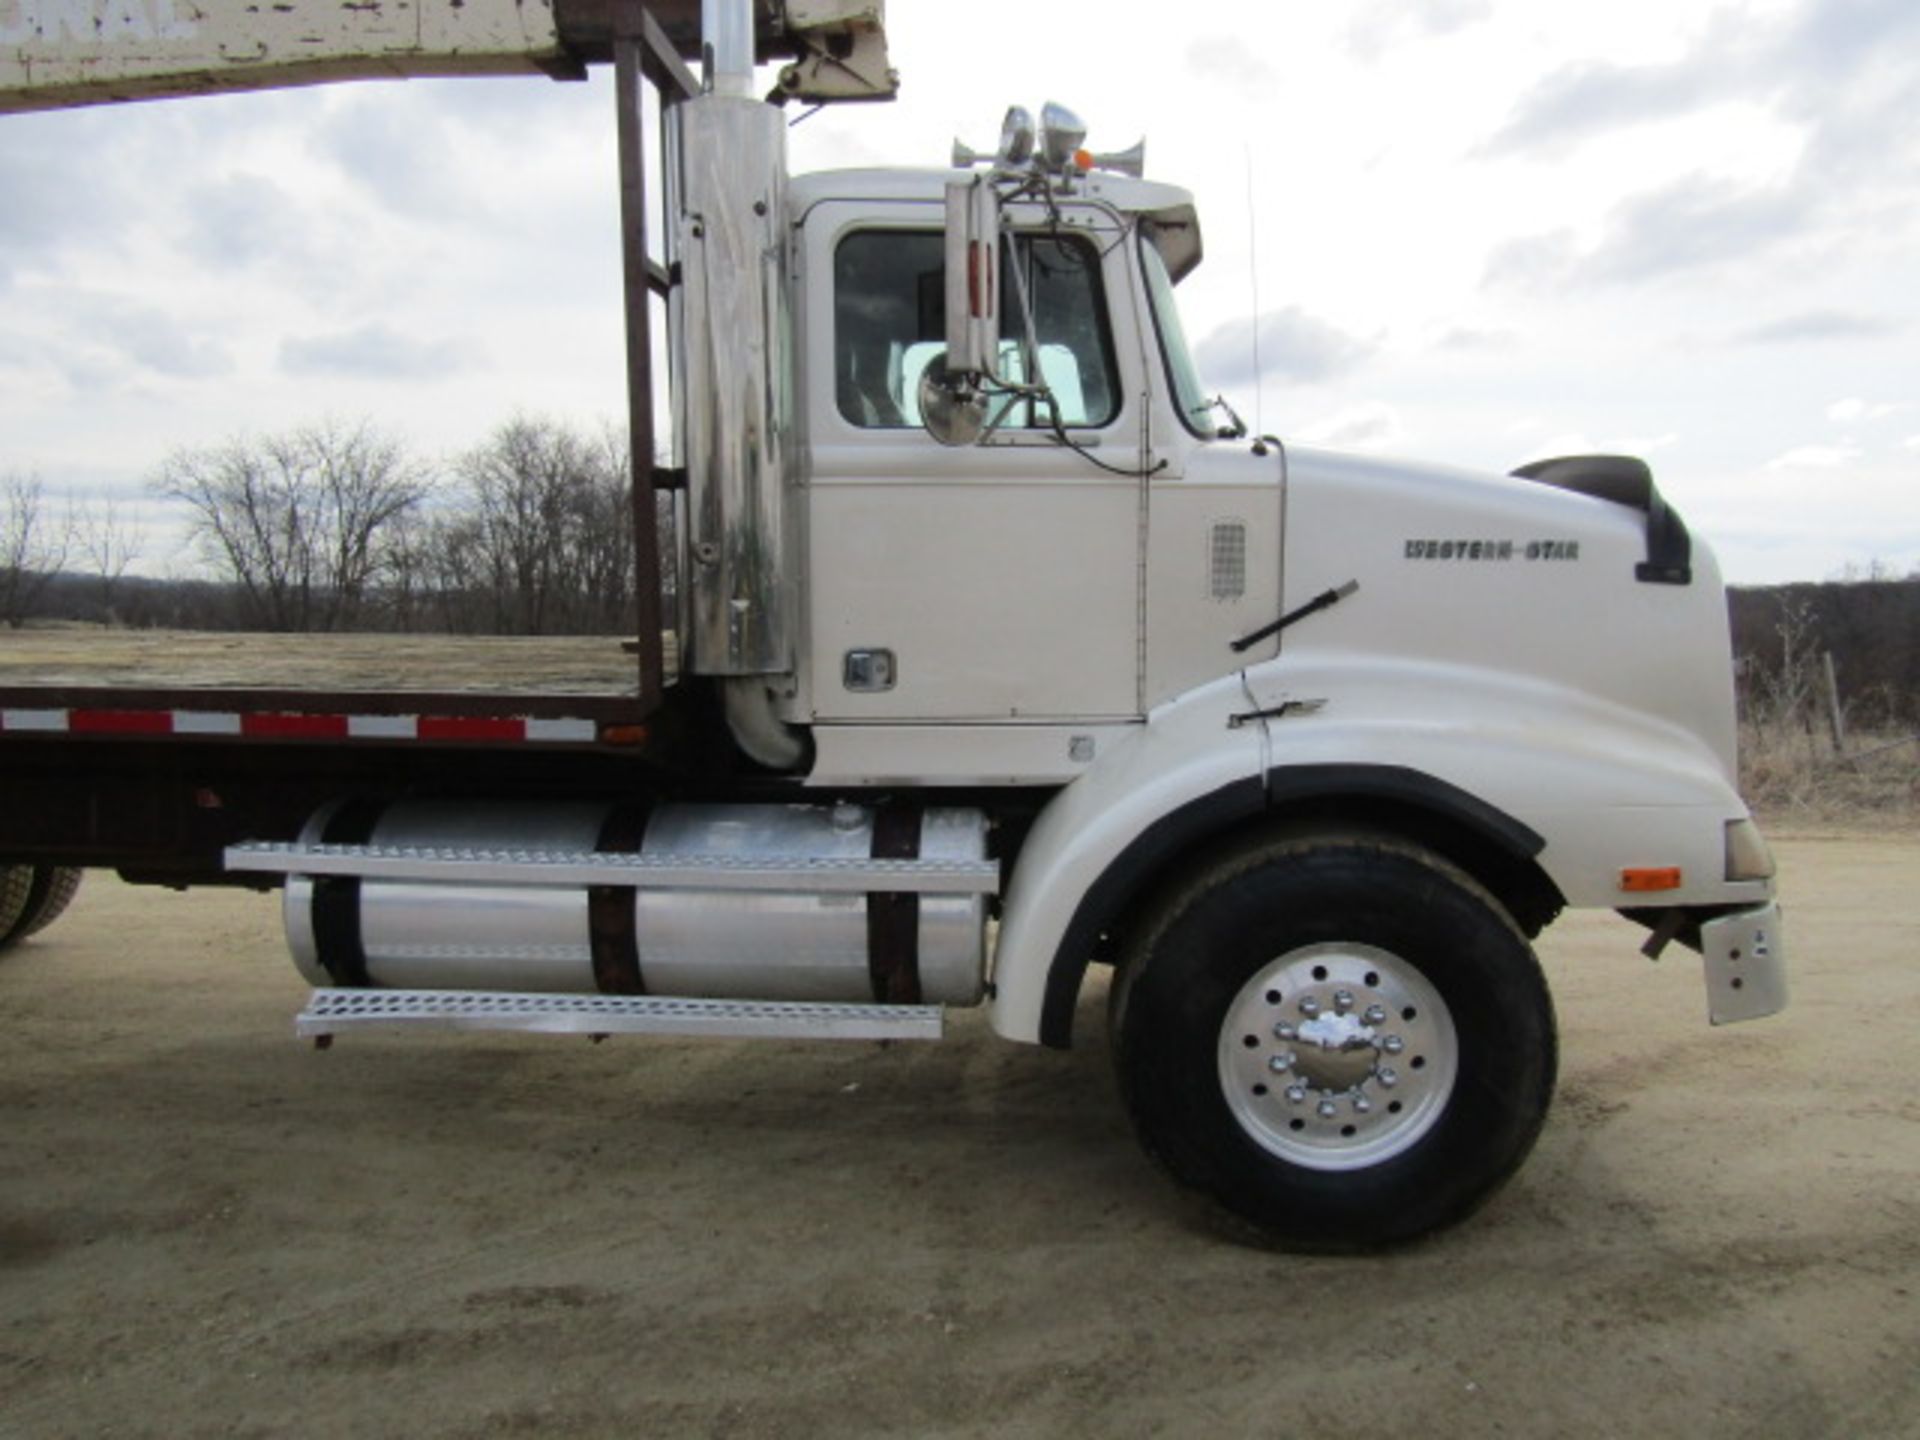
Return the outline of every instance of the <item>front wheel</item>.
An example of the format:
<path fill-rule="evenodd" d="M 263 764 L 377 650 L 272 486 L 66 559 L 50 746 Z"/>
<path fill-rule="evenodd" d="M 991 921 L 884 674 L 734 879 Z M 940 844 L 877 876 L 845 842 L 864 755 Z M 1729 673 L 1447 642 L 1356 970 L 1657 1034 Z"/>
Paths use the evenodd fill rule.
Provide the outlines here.
<path fill-rule="evenodd" d="M 1131 946 L 1113 994 L 1114 1032 L 1122 1089 L 1143 1144 L 1177 1179 L 1217 1202 L 1273 1243 L 1300 1249 L 1355 1249 L 1404 1241 L 1463 1218 L 1493 1193 L 1529 1153 L 1545 1117 L 1557 1069 L 1552 1003 L 1530 946 L 1496 901 L 1466 875 L 1429 852 L 1385 839 L 1290 839 L 1252 847 L 1204 867 L 1168 896 Z"/>

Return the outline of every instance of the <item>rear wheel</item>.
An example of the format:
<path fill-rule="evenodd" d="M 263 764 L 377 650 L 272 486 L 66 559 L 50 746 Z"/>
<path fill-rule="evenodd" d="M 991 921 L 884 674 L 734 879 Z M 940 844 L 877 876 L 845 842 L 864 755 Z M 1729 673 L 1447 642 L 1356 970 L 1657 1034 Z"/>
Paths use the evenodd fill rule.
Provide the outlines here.
<path fill-rule="evenodd" d="M 9 947 L 39 932 L 55 921 L 67 908 L 79 888 L 84 872 L 78 868 L 42 865 L 11 867 L 0 879 L 0 950 Z M 10 909 L 7 898 L 18 891 L 18 904 Z"/>
<path fill-rule="evenodd" d="M 0 867 L 0 948 L 4 948 L 11 939 L 27 907 L 32 891 L 35 868 L 30 866 Z"/>
<path fill-rule="evenodd" d="M 1386 840 L 1344 838 L 1274 842 L 1245 850 L 1206 868 L 1170 894 L 1130 949 L 1114 992 L 1114 1031 L 1122 1088 L 1143 1144 L 1179 1181 L 1211 1198 L 1271 1242 L 1301 1249 L 1352 1249 L 1403 1241 L 1465 1217 L 1518 1167 L 1539 1134 L 1556 1076 L 1556 1042 L 1550 1001 L 1532 949 L 1495 900 L 1467 876 L 1427 851 Z"/>

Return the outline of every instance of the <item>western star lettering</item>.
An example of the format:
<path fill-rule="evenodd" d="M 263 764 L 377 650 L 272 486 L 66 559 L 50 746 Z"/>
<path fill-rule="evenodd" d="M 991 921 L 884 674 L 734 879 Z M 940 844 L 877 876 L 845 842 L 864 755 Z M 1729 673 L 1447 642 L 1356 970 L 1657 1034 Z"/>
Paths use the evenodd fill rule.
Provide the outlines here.
<path fill-rule="evenodd" d="M 1520 559 L 1528 561 L 1577 561 L 1580 557 L 1580 544 L 1577 540 L 1545 539 L 1524 541 L 1480 539 L 1409 539 L 1404 542 L 1404 558 L 1411 560 L 1485 562 L 1505 562 Z"/>
<path fill-rule="evenodd" d="M 0 0 L 0 44 L 15 45 L 38 43 L 186 40 L 197 36 L 197 14 L 189 2 L 172 0 Z"/>

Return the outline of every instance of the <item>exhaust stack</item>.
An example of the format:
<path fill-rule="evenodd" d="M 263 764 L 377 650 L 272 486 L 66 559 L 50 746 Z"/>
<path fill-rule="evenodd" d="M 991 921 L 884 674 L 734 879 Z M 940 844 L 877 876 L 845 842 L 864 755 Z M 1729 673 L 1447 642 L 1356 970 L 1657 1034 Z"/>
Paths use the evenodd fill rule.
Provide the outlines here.
<path fill-rule="evenodd" d="M 753 0 L 702 0 L 702 46 L 704 89 L 707 93 L 734 98 L 752 98 L 755 43 Z"/>
<path fill-rule="evenodd" d="M 773 768 L 794 769 L 806 758 L 804 738 L 776 718 L 770 688 L 795 670 L 796 550 L 790 384 L 791 303 L 787 283 L 785 122 L 779 109 L 753 98 L 754 21 L 752 0 L 703 0 L 704 93 L 677 107 L 677 213 L 673 218 L 674 255 L 683 270 L 678 309 L 683 406 L 683 444 L 689 484 L 686 590 L 690 672 L 725 679 L 730 727 L 749 756 Z"/>

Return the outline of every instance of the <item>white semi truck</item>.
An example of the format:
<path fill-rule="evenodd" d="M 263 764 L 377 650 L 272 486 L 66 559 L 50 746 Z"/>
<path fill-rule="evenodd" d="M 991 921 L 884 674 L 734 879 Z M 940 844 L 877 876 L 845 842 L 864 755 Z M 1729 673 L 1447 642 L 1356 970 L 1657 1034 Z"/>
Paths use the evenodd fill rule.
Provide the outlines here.
<path fill-rule="evenodd" d="M 297 1028 L 319 1039 L 371 1025 L 878 1039 L 938 1036 L 944 1007 L 982 1006 L 1007 1040 L 1068 1046 L 1090 966 L 1111 966 L 1110 1039 L 1136 1130 L 1172 1176 L 1279 1244 L 1334 1249 L 1397 1242 L 1464 1217 L 1522 1163 L 1546 1117 L 1557 1068 L 1554 1011 L 1530 942 L 1567 906 L 1619 910 L 1701 954 L 1712 1021 L 1752 1020 L 1784 1005 L 1784 950 L 1768 849 L 1737 791 L 1726 598 L 1714 563 L 1634 459 L 1577 456 L 1490 476 L 1316 451 L 1220 423 L 1182 334 L 1175 293 L 1202 253 L 1191 195 L 1140 175 L 1140 155 L 1092 156 L 1070 112 L 1009 113 L 997 151 L 941 169 L 787 175 L 781 100 L 882 99 L 893 91 L 878 0 L 711 0 L 655 6 L 444 0 L 340 8 L 214 0 L 0 0 L 0 110 L 374 75 L 618 67 L 640 561 L 634 685 L 607 695 L 45 683 L 0 691 L 0 943 L 47 924 L 87 865 L 158 883 L 281 885 L 295 964 L 318 987 Z M 649 255 L 640 135 L 647 79 L 663 104 L 665 233 Z M 650 325 L 661 310 L 673 359 L 672 464 L 654 465 Z M 664 604 L 650 531 L 657 488 L 676 492 L 680 587 Z M 755 59 L 790 59 L 768 99 L 755 96 Z"/>

